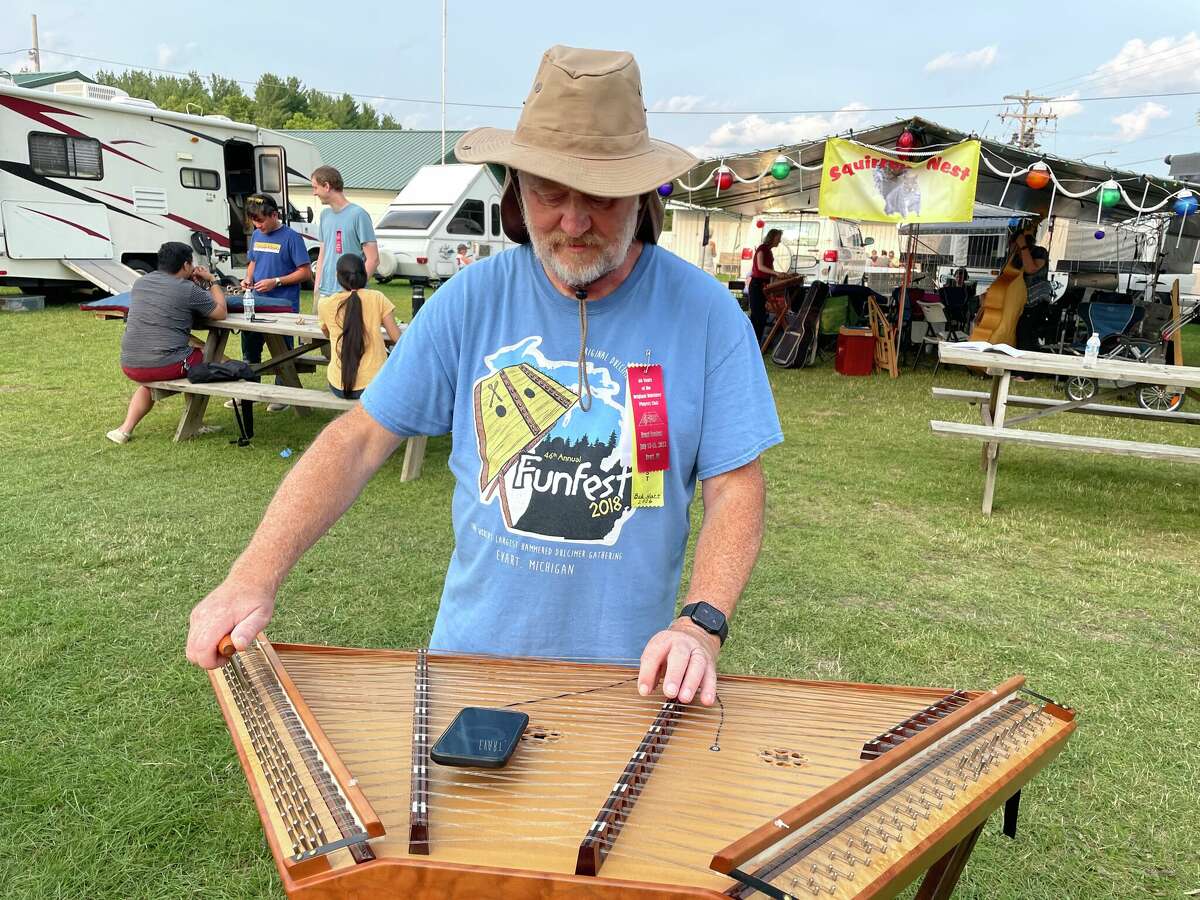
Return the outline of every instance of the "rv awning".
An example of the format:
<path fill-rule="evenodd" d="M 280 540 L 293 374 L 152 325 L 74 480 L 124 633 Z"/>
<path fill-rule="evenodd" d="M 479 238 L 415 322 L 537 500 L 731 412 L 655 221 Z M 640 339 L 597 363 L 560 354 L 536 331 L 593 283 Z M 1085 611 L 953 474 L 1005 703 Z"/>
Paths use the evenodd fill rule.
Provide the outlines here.
<path fill-rule="evenodd" d="M 981 138 L 981 152 L 995 168 L 1003 172 L 1022 168 L 1044 159 L 1067 189 L 1076 191 L 1111 178 L 1121 182 L 1132 199 L 1140 202 L 1144 190 L 1148 204 L 1155 204 L 1186 185 L 1175 180 L 1114 169 L 1027 150 Z M 821 172 L 795 170 L 782 182 L 768 176 L 751 185 L 738 183 L 718 193 L 711 183 L 701 190 L 688 191 L 677 186 L 673 198 L 702 206 L 716 207 L 744 214 L 816 210 Z M 777 155 L 783 153 L 807 166 L 823 163 L 825 137 L 808 142 L 703 162 L 681 177 L 681 183 L 700 184 L 721 161 L 742 177 L 754 177 L 767 170 Z M 1039 215 L 1048 213 L 1052 189 L 1031 190 L 1020 177 L 1011 180 L 994 174 L 988 166 L 981 163 L 975 200 L 987 204 L 999 204 L 1003 196 L 1005 209 Z M 910 125 L 924 130 L 926 146 L 948 145 L 979 137 L 917 117 L 839 135 L 870 145 L 893 148 L 899 135 Z M 1096 197 L 1070 199 L 1059 192 L 1054 201 L 1054 215 L 1065 218 L 1096 221 L 1097 215 Z M 1122 200 L 1102 212 L 1101 221 L 1132 219 L 1137 213 Z M 1200 215 L 1191 215 L 1183 222 L 1185 238 L 1200 238 Z M 1172 211 L 1169 202 L 1164 211 Z"/>
<path fill-rule="evenodd" d="M 898 228 L 900 234 L 907 235 L 915 232 L 924 235 L 954 235 L 961 236 L 994 235 L 1000 233 L 1005 233 L 1014 219 L 1027 219 L 1035 217 L 1034 213 L 1006 209 L 987 204 L 975 203 L 974 218 L 969 222 L 937 223 L 922 223 L 918 225 L 903 225 Z"/>

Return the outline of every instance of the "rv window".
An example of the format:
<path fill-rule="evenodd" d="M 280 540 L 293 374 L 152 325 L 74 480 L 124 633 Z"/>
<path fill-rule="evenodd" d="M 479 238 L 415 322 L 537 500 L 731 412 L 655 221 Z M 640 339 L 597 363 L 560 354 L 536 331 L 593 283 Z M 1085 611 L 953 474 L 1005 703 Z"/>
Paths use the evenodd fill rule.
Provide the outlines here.
<path fill-rule="evenodd" d="M 480 236 L 485 235 L 484 220 L 484 202 L 477 199 L 467 199 L 454 214 L 447 227 L 447 233 L 454 234 Z"/>
<path fill-rule="evenodd" d="M 268 193 L 278 193 L 282 191 L 282 182 L 280 170 L 280 158 L 272 155 L 261 155 L 259 159 L 259 190 Z"/>
<path fill-rule="evenodd" d="M 43 133 L 29 133 L 28 141 L 30 164 L 35 174 L 46 176 L 99 180 L 103 178 L 100 141 L 94 139 Z"/>
<path fill-rule="evenodd" d="M 494 238 L 500 236 L 501 230 L 501 222 L 500 205 L 494 202 L 491 206 L 491 234 Z"/>
<path fill-rule="evenodd" d="M 180 178 L 182 186 L 195 189 L 216 190 L 220 188 L 220 179 L 217 171 L 191 168 L 180 168 Z"/>
<path fill-rule="evenodd" d="M 424 231 L 430 227 L 443 210 L 436 209 L 405 208 L 389 209 L 384 216 L 376 226 L 377 230 L 390 229 Z"/>

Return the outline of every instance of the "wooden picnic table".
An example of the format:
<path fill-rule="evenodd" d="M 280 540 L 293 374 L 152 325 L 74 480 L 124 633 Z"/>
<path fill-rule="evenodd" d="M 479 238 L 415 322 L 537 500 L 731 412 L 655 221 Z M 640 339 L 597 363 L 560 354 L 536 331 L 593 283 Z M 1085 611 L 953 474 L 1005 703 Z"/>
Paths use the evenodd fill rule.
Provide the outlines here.
<path fill-rule="evenodd" d="M 940 363 L 986 369 L 992 380 L 990 393 L 933 389 L 934 398 L 981 402 L 982 425 L 935 421 L 929 422 L 935 434 L 984 441 L 982 464 L 986 474 L 981 511 L 988 516 L 992 511 L 1000 443 L 1016 443 L 1053 449 L 1134 455 L 1144 458 L 1200 463 L 1200 447 L 1109 439 L 1014 428 L 1060 412 L 1086 413 L 1183 424 L 1200 424 L 1200 416 L 1193 413 L 1162 411 L 1112 405 L 1102 402 L 1111 394 L 1128 386 L 1098 390 L 1091 396 L 1081 400 L 1063 401 L 1009 395 L 1010 383 L 1014 371 L 1125 383 L 1163 385 L 1199 397 L 1200 388 L 1200 368 L 1099 358 L 1089 364 L 1080 356 L 1026 351 L 1015 357 L 1003 353 L 962 349 L 950 341 L 938 344 Z M 1034 407 L 1035 411 L 1015 418 L 1008 418 L 1008 406 Z"/>
<path fill-rule="evenodd" d="M 203 350 L 203 361 L 210 362 L 222 357 L 231 334 L 236 331 L 262 332 L 270 357 L 260 365 L 260 375 L 276 375 L 280 383 L 288 387 L 303 388 L 295 364 L 296 360 L 316 350 L 324 349 L 329 343 L 316 316 L 297 313 L 268 313 L 256 314 L 253 321 L 243 313 L 230 313 L 226 318 L 218 320 L 206 319 L 201 327 L 209 329 Z M 189 393 L 184 396 L 184 408 L 175 437 L 176 441 L 186 440 L 196 435 L 201 427 L 208 402 L 208 394 Z M 297 415 L 307 415 L 310 407 L 298 405 L 291 405 Z M 285 338 L 290 336 L 297 339 L 294 347 L 288 349 Z"/>
<path fill-rule="evenodd" d="M 185 379 L 152 383 L 150 387 L 159 395 L 183 393 L 184 408 L 175 436 L 176 441 L 186 440 L 199 433 L 210 397 L 234 399 L 243 403 L 243 421 L 253 402 L 277 402 L 291 406 L 298 415 L 307 415 L 311 408 L 345 410 L 353 407 L 358 401 L 337 398 L 325 389 L 306 389 L 300 382 L 295 363 L 302 357 L 311 361 L 313 351 L 327 347 L 329 343 L 315 315 L 296 313 L 270 313 L 256 314 L 253 321 L 243 313 L 234 313 L 221 320 L 205 320 L 202 326 L 209 330 L 203 350 L 203 361 L 210 362 L 221 357 L 231 334 L 236 331 L 255 331 L 263 334 L 270 356 L 256 370 L 262 375 L 276 375 L 281 384 L 238 381 L 207 384 L 192 384 Z M 412 480 L 419 476 L 426 443 L 424 435 L 407 439 L 401 479 Z M 297 339 L 296 346 L 288 348 L 284 339 L 290 336 Z M 406 327 L 405 323 L 398 323 L 402 334 Z"/>

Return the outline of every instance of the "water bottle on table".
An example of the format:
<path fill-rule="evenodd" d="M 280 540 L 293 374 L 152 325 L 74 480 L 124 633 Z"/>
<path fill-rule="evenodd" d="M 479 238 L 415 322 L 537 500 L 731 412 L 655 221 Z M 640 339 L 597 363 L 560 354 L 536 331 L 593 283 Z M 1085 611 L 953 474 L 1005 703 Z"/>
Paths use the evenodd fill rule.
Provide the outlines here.
<path fill-rule="evenodd" d="M 1099 354 L 1101 341 L 1097 332 L 1094 331 L 1086 343 L 1084 357 L 1083 365 L 1088 368 L 1094 367 Z"/>
<path fill-rule="evenodd" d="M 255 310 L 254 303 L 254 296 L 252 288 L 248 287 L 245 291 L 243 297 L 243 311 L 250 321 L 254 321 L 254 314 Z"/>

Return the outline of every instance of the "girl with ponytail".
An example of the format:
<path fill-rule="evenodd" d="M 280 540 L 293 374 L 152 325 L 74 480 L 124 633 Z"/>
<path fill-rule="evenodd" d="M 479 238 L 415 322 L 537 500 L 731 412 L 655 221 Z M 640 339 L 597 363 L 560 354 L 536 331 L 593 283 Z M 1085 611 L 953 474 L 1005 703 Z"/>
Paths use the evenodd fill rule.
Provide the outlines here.
<path fill-rule="evenodd" d="M 336 275 L 341 292 L 320 299 L 318 312 L 322 330 L 331 341 L 331 357 L 327 373 L 330 390 L 335 396 L 356 400 L 385 362 L 387 353 L 381 331 L 381 326 L 393 343 L 399 340 L 400 332 L 394 317 L 394 306 L 381 291 L 366 289 L 367 275 L 363 259 L 355 254 L 344 254 L 336 263 Z"/>

